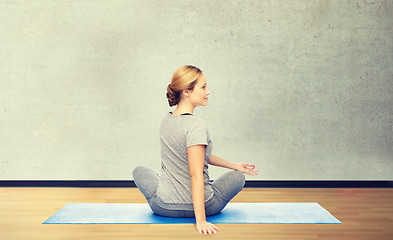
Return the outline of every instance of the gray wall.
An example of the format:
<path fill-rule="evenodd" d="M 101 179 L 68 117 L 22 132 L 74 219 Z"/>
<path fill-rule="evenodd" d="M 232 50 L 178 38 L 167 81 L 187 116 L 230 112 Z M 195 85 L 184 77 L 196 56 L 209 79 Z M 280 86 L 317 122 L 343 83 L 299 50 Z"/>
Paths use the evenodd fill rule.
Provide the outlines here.
<path fill-rule="evenodd" d="M 349 1 L 337 0 L 315 1 L 112 1 L 0 1 L 0 180 L 132 180 L 132 169 L 138 165 L 146 165 L 158 171 L 160 166 L 159 126 L 164 115 L 176 107 L 170 108 L 165 97 L 166 88 L 174 71 L 179 67 L 188 64 L 196 65 L 204 71 L 211 93 L 207 107 L 197 107 L 194 113 L 206 122 L 213 140 L 213 153 L 233 162 L 244 161 L 254 163 L 262 173 L 256 177 L 247 176 L 247 180 L 393 180 L 393 18 L 393 1 Z M 213 180 L 226 170 L 211 166 L 210 172 Z"/>

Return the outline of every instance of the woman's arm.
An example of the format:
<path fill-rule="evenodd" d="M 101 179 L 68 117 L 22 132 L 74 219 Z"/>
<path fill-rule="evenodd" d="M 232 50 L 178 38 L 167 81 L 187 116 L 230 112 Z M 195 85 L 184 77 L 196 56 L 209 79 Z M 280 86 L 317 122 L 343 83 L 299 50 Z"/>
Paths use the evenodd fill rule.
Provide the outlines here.
<path fill-rule="evenodd" d="M 207 222 L 206 221 L 204 198 L 204 179 L 203 175 L 204 163 L 205 149 L 205 145 L 195 145 L 187 148 L 189 168 L 191 179 L 192 193 L 192 197 L 196 222 L 197 229 L 199 233 L 209 234 L 216 233 L 217 228 L 212 224 Z"/>
<path fill-rule="evenodd" d="M 259 170 L 253 170 L 255 169 L 255 165 L 250 164 L 246 163 L 233 163 L 223 159 L 213 154 L 211 154 L 209 164 L 216 166 L 223 167 L 231 169 L 244 173 L 251 175 L 258 175 Z"/>
<path fill-rule="evenodd" d="M 202 221 L 206 220 L 205 214 L 204 201 L 204 180 L 203 175 L 204 161 L 205 145 L 195 145 L 187 148 L 189 168 L 191 179 L 192 192 L 192 196 L 196 221 Z"/>
<path fill-rule="evenodd" d="M 213 154 L 211 154 L 209 164 L 220 167 L 224 167 L 230 169 L 236 170 L 236 164 L 223 159 Z"/>

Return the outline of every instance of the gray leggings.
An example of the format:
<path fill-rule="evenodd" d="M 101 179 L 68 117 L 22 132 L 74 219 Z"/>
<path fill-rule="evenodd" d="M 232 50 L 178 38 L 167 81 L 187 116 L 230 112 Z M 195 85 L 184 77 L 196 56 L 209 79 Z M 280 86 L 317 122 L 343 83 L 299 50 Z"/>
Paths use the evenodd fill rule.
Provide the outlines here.
<path fill-rule="evenodd" d="M 155 214 L 168 217 L 195 217 L 194 210 L 171 210 L 160 207 L 157 203 L 157 197 L 156 192 L 159 179 L 157 174 L 152 169 L 142 166 L 137 166 L 133 172 L 133 178 L 137 187 L 142 193 L 148 202 L 149 206 Z M 224 174 L 214 181 L 213 180 L 212 187 L 214 192 L 213 199 L 213 203 L 206 208 L 205 211 L 206 216 L 211 216 L 220 213 L 231 199 L 241 191 L 245 184 L 245 178 L 244 174 L 237 171 L 231 171 Z"/>

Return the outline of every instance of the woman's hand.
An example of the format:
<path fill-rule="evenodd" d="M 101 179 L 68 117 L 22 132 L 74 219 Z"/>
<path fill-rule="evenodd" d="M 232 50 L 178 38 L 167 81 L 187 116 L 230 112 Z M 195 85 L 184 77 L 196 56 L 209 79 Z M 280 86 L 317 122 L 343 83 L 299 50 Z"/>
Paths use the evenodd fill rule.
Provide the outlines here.
<path fill-rule="evenodd" d="M 259 170 L 253 170 L 255 169 L 255 165 L 250 164 L 246 163 L 239 163 L 235 164 L 235 170 L 237 171 L 251 175 L 260 175 L 258 174 Z"/>
<path fill-rule="evenodd" d="M 201 221 L 196 223 L 196 227 L 199 234 L 203 233 L 206 234 L 216 234 L 216 232 L 220 229 L 213 224 L 206 221 Z"/>

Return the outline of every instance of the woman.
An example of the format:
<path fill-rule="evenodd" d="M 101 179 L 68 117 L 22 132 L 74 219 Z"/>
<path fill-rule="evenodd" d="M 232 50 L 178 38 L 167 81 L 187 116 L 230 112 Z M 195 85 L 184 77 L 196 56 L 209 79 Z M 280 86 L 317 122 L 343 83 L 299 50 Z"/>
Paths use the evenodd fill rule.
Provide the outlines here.
<path fill-rule="evenodd" d="M 199 233 L 210 234 L 215 234 L 219 228 L 206 221 L 206 216 L 218 214 L 227 204 L 244 187 L 245 179 L 244 173 L 257 176 L 259 172 L 254 170 L 256 166 L 245 163 L 232 163 L 212 154 L 212 142 L 204 121 L 192 114 L 196 106 L 206 106 L 210 92 L 208 92 L 206 79 L 199 68 L 188 65 L 176 70 L 167 89 L 167 96 L 170 107 L 177 105 L 176 110 L 167 114 L 162 121 L 160 129 L 161 157 L 161 171 L 159 176 L 152 169 L 141 166 L 136 167 L 133 172 L 134 182 L 147 200 L 153 212 L 161 216 L 174 217 L 196 217 L 196 228 Z M 228 168 L 234 170 L 223 175 L 214 181 L 209 183 L 208 164 Z"/>

